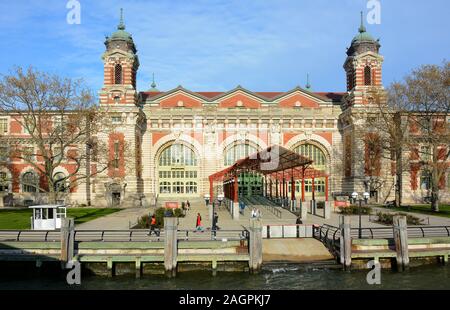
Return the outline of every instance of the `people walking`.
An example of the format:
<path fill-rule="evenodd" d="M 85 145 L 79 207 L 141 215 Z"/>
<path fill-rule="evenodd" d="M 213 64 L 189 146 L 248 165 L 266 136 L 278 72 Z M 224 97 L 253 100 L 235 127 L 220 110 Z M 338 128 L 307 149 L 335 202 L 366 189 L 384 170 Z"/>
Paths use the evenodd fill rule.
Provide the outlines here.
<path fill-rule="evenodd" d="M 155 233 L 156 236 L 159 236 L 159 232 L 155 231 L 156 225 L 157 224 L 156 220 L 156 216 L 153 214 L 150 220 L 150 229 L 148 234 L 150 237 L 152 233 Z"/>
<path fill-rule="evenodd" d="M 256 209 L 255 217 L 257 218 L 261 218 L 262 216 L 261 210 L 260 209 Z"/>
<path fill-rule="evenodd" d="M 202 231 L 203 229 L 201 222 L 202 219 L 200 213 L 197 214 L 196 225 L 196 230 L 198 230 Z"/>
<path fill-rule="evenodd" d="M 188 212 L 190 209 L 190 203 L 188 199 L 186 202 L 186 208 Z"/>
<path fill-rule="evenodd" d="M 217 226 L 219 216 L 218 216 L 217 212 L 214 212 L 212 223 L 212 230 L 216 230 L 220 229 L 218 225 Z"/>

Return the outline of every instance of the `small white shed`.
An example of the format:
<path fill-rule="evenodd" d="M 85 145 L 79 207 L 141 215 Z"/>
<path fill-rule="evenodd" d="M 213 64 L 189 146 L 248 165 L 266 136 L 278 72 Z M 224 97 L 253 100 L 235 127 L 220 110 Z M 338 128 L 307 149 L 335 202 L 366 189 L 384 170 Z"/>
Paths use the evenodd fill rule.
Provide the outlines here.
<path fill-rule="evenodd" d="M 33 210 L 33 214 L 31 218 L 31 228 L 34 230 L 53 230 L 61 228 L 61 219 L 66 217 L 67 213 L 65 205 L 37 205 L 28 207 Z"/>

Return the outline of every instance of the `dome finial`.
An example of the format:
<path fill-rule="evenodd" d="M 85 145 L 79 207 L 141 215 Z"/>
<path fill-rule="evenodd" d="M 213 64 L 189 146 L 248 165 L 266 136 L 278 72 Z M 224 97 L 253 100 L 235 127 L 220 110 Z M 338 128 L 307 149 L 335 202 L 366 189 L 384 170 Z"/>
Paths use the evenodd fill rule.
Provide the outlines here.
<path fill-rule="evenodd" d="M 361 23 L 359 28 L 359 32 L 362 33 L 366 32 L 366 29 L 364 24 L 363 11 L 360 12 L 361 16 Z"/>
<path fill-rule="evenodd" d="M 155 89 L 157 85 L 156 85 L 154 76 L 154 72 L 153 75 L 151 87 L 153 89 Z"/>
<path fill-rule="evenodd" d="M 308 72 L 307 77 L 306 89 L 309 90 L 311 89 L 311 86 L 309 77 L 309 73 Z"/>
<path fill-rule="evenodd" d="M 123 19 L 123 8 L 121 8 L 120 11 L 120 22 L 118 26 L 118 29 L 121 30 L 125 30 L 125 25 Z"/>

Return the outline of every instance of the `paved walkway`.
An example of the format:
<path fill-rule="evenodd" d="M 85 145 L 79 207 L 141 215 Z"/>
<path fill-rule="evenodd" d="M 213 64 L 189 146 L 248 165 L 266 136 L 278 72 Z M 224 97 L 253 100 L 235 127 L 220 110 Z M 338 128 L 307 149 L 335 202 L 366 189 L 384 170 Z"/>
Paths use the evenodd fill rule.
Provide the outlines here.
<path fill-rule="evenodd" d="M 130 208 L 78 225 L 76 229 L 97 229 L 114 230 L 129 229 L 130 222 L 135 224 L 137 219 L 145 214 L 153 213 L 156 208 Z M 184 230 L 194 230 L 196 226 L 196 222 L 197 214 L 200 213 L 202 220 L 202 226 L 206 229 L 211 227 L 208 211 L 202 198 L 189 199 L 191 206 L 191 210 L 187 212 L 185 218 L 180 218 L 179 225 L 179 229 Z M 232 230 L 240 230 L 249 225 L 250 209 L 246 209 L 244 215 L 240 215 L 240 220 L 233 220 L 229 211 L 223 206 L 215 209 L 219 217 L 218 225 L 221 229 Z M 293 215 L 283 213 L 283 218 L 279 219 L 263 208 L 262 211 L 262 225 L 279 224 L 295 224 L 297 218 Z M 319 215 L 308 214 L 307 219 L 303 221 L 303 224 L 315 224 L 320 225 L 327 224 L 338 227 L 339 223 L 339 213 L 332 212 L 330 220 L 325 220 L 321 215 L 322 209 L 318 209 Z M 425 224 L 429 224 L 435 226 L 450 225 L 450 219 L 442 217 L 404 212 L 423 219 Z M 362 227 L 385 227 L 387 226 L 370 221 L 370 217 L 364 214 L 361 218 L 362 222 Z M 352 227 L 356 229 L 359 225 L 359 216 L 354 214 L 351 218 Z M 374 208 L 374 213 L 378 210 L 385 212 L 397 212 L 384 209 Z M 157 207 L 163 206 L 166 201 L 160 200 Z"/>
<path fill-rule="evenodd" d="M 144 215 L 149 213 L 151 209 L 149 208 L 128 208 L 121 211 L 116 212 L 103 217 L 98 218 L 75 226 L 77 230 L 89 230 L 91 229 L 96 230 L 129 230 L 130 222 L 134 224 L 137 222 L 137 219 Z"/>

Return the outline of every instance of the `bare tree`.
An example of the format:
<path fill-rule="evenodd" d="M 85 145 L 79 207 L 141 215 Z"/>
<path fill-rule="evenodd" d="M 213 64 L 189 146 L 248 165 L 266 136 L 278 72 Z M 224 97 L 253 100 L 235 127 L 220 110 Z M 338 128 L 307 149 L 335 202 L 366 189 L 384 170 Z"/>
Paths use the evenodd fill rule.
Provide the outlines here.
<path fill-rule="evenodd" d="M 8 116 L 24 131 L 19 135 L 5 135 L 0 138 L 2 146 L 8 149 L 8 157 L 24 161 L 36 171 L 41 178 L 41 182 L 34 179 L 22 180 L 22 184 L 34 187 L 40 192 L 48 193 L 49 202 L 55 203 L 60 196 L 64 196 L 74 188 L 85 182 L 89 183 L 91 177 L 100 173 L 115 163 L 109 157 L 103 155 L 109 153 L 108 144 L 96 139 L 96 135 L 103 131 L 109 132 L 108 119 L 105 115 L 106 111 L 100 110 L 95 103 L 95 98 L 83 84 L 82 80 L 75 80 L 45 73 L 30 68 L 25 71 L 17 67 L 10 75 L 2 76 L 0 83 L 0 113 Z M 60 165 L 67 169 L 67 174 L 57 173 Z"/>
<path fill-rule="evenodd" d="M 394 83 L 386 90 L 387 97 L 383 99 L 383 92 L 374 89 L 369 92 L 374 100 L 375 109 L 371 109 L 369 113 L 367 130 L 371 130 L 378 133 L 379 139 L 376 143 L 382 150 L 381 157 L 390 158 L 394 166 L 396 177 L 396 205 L 402 205 L 402 176 L 404 172 L 419 168 L 429 174 L 431 193 L 431 203 L 433 211 L 438 211 L 439 195 L 439 184 L 444 177 L 448 166 L 449 150 L 449 129 L 447 123 L 449 111 L 450 62 L 444 62 L 443 66 L 427 65 L 415 70 L 405 78 L 404 82 Z M 408 157 L 404 156 L 407 151 L 412 154 Z"/>
<path fill-rule="evenodd" d="M 444 62 L 442 66 L 432 65 L 427 65 L 415 70 L 406 78 L 404 83 L 398 86 L 401 90 L 405 99 L 405 104 L 406 108 L 404 112 L 408 117 L 408 122 L 411 128 L 407 137 L 407 142 L 412 152 L 418 154 L 418 165 L 422 171 L 428 174 L 429 178 L 431 193 L 431 206 L 433 211 L 439 211 L 439 197 L 440 185 L 445 183 L 445 174 L 447 170 L 450 151 L 450 129 L 447 124 L 450 113 L 450 62 Z"/>

